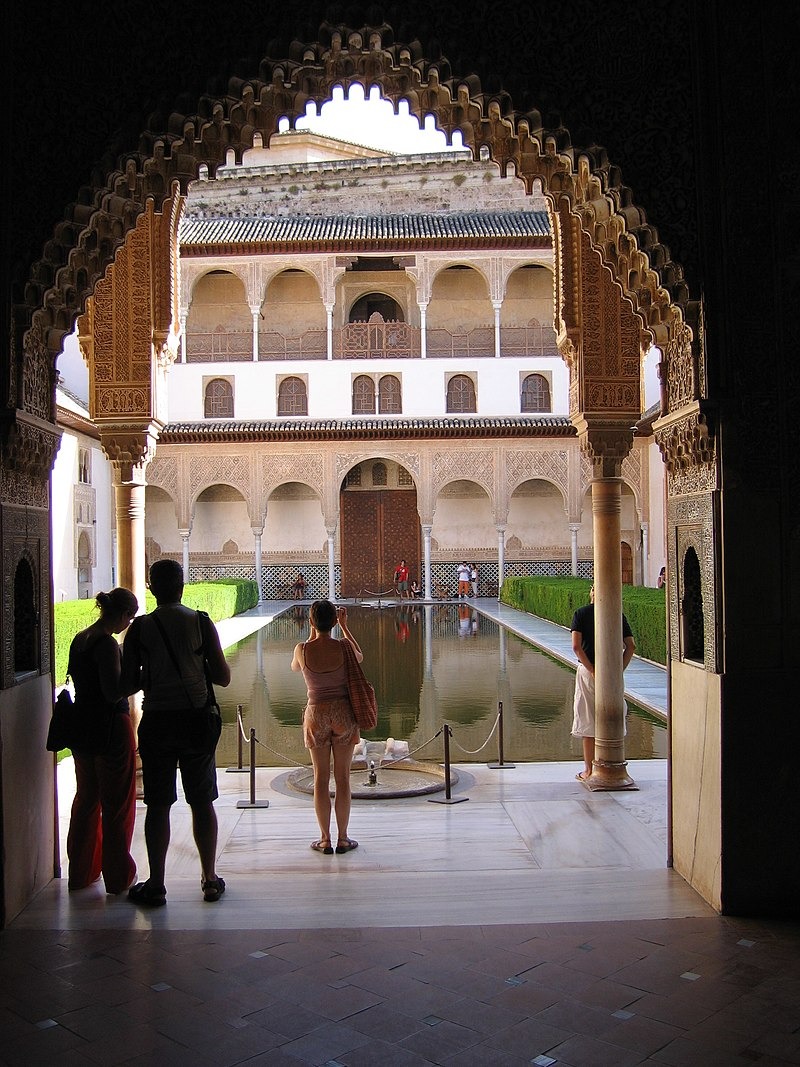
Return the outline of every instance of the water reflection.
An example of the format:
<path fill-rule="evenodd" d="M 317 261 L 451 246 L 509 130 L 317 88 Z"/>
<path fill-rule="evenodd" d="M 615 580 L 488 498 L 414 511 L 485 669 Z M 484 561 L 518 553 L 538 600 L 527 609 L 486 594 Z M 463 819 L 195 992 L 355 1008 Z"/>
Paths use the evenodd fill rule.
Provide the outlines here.
<path fill-rule="evenodd" d="M 446 720 L 453 727 L 454 762 L 487 762 L 497 757 L 496 736 L 479 753 L 495 720 L 500 700 L 504 710 L 504 757 L 510 761 L 554 761 L 579 759 L 581 746 L 570 736 L 574 674 L 466 603 L 464 604 L 347 607 L 350 625 L 364 652 L 364 669 L 375 687 L 379 709 L 379 724 L 370 737 L 406 739 L 412 752 L 431 739 Z M 233 676 L 229 689 L 218 691 L 226 724 L 218 754 L 219 767 L 236 764 L 236 706 L 242 704 L 245 730 L 256 727 L 258 764 L 279 766 L 309 763 L 302 741 L 300 724 L 306 691 L 302 676 L 289 670 L 294 644 L 308 637 L 308 609 L 298 605 L 227 652 Z M 662 724 L 634 708 L 628 718 L 627 758 L 666 758 L 666 732 Z M 441 738 L 417 752 L 417 759 L 442 760 Z"/>

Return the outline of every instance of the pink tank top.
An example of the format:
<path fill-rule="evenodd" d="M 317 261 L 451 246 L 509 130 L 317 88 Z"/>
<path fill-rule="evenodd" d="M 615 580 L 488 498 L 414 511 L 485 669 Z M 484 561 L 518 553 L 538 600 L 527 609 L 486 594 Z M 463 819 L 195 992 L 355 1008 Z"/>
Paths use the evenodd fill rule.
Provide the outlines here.
<path fill-rule="evenodd" d="M 329 671 L 316 672 L 306 666 L 305 659 L 306 644 L 304 642 L 302 673 L 307 687 L 309 703 L 313 704 L 340 699 L 347 699 L 348 693 L 345 662 L 343 657 L 342 665 Z"/>

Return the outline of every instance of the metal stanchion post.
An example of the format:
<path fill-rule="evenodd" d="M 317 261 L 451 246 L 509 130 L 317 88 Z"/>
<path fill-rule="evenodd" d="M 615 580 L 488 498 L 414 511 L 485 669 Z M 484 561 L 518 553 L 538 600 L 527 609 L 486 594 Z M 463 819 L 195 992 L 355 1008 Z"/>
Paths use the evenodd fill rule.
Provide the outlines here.
<path fill-rule="evenodd" d="M 494 769 L 514 768 L 516 764 L 504 762 L 503 710 L 503 704 L 501 700 L 498 703 L 498 761 L 488 763 L 487 766 Z"/>
<path fill-rule="evenodd" d="M 248 769 L 243 767 L 243 758 L 242 713 L 243 707 L 240 703 L 237 707 L 237 739 L 238 759 L 236 767 L 228 767 L 226 770 L 227 773 L 246 773 Z"/>
<path fill-rule="evenodd" d="M 467 801 L 469 798 L 465 796 L 461 796 L 453 798 L 451 794 L 450 769 L 450 751 L 449 740 L 452 733 L 450 726 L 446 723 L 443 729 L 444 749 L 445 797 L 430 797 L 428 802 L 444 804 L 453 804 Z"/>
<path fill-rule="evenodd" d="M 255 777 L 256 763 L 255 754 L 256 736 L 255 729 L 251 727 L 250 732 L 250 798 L 249 802 L 243 801 L 237 801 L 237 808 L 265 808 L 269 807 L 269 801 L 265 800 L 261 801 L 257 801 L 255 795 Z"/>

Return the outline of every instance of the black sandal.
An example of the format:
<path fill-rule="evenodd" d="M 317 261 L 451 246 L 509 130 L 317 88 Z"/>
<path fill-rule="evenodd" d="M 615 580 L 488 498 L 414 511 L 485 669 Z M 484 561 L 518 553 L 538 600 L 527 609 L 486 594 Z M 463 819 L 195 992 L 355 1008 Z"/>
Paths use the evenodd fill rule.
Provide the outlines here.
<path fill-rule="evenodd" d="M 319 841 L 312 842 L 310 846 L 311 849 L 327 855 L 332 855 L 334 851 L 330 841 L 317 840 Z"/>
<path fill-rule="evenodd" d="M 130 887 L 128 891 L 128 898 L 131 902 L 142 905 L 152 907 L 158 907 L 166 905 L 166 888 L 163 886 L 159 887 L 153 886 L 147 881 L 138 883 Z"/>
<path fill-rule="evenodd" d="M 343 854 L 358 848 L 358 842 L 354 840 L 348 839 L 338 843 L 335 850 L 336 854 Z"/>

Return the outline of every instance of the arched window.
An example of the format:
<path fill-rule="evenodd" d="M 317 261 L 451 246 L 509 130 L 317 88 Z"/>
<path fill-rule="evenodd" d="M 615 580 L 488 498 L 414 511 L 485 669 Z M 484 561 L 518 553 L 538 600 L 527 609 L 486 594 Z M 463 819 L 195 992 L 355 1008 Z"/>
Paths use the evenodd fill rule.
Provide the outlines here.
<path fill-rule="evenodd" d="M 18 563 L 15 571 L 13 592 L 14 602 L 14 670 L 17 675 L 38 669 L 37 640 L 37 617 L 33 571 L 27 559 L 23 558 Z"/>
<path fill-rule="evenodd" d="M 378 292 L 372 292 L 362 296 L 352 306 L 349 316 L 349 322 L 369 321 L 374 314 L 379 314 L 384 321 L 404 321 L 403 311 L 399 304 L 391 297 L 386 294 Z"/>
<path fill-rule="evenodd" d="M 453 375 L 447 385 L 446 409 L 448 413 L 476 413 L 476 397 L 474 383 L 468 375 Z"/>
<path fill-rule="evenodd" d="M 386 464 L 379 462 L 375 462 L 372 467 L 372 482 L 373 486 L 387 486 L 388 482 L 387 469 Z"/>
<path fill-rule="evenodd" d="M 379 385 L 379 414 L 402 414 L 402 393 L 400 380 L 394 375 L 385 375 L 380 378 Z"/>
<path fill-rule="evenodd" d="M 683 562 L 683 582 L 681 612 L 681 630 L 684 659 L 704 662 L 704 625 L 701 570 L 697 553 L 693 547 L 688 547 Z"/>
<path fill-rule="evenodd" d="M 531 374 L 526 376 L 522 384 L 521 397 L 521 413 L 551 412 L 550 386 L 546 377 L 540 374 Z"/>
<path fill-rule="evenodd" d="M 206 418 L 232 418 L 234 414 L 233 401 L 233 391 L 231 383 L 224 379 L 213 379 L 207 383 L 205 391 L 204 414 Z"/>
<path fill-rule="evenodd" d="M 292 376 L 284 379 L 280 382 L 278 394 L 278 416 L 308 415 L 308 402 L 305 382 L 300 378 Z"/>
<path fill-rule="evenodd" d="M 352 389 L 352 412 L 354 415 L 359 414 L 375 414 L 375 395 L 373 379 L 366 375 L 359 375 L 354 379 Z"/>

